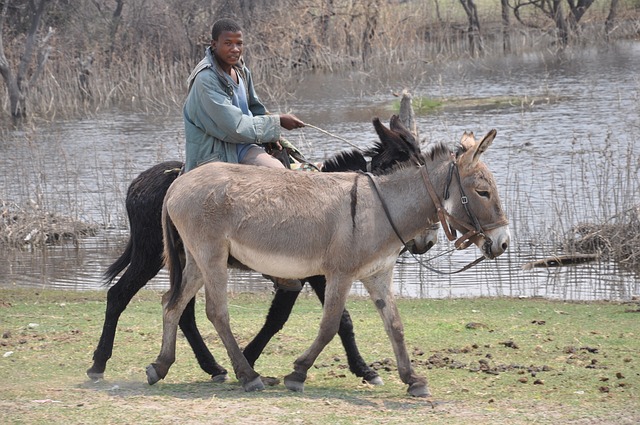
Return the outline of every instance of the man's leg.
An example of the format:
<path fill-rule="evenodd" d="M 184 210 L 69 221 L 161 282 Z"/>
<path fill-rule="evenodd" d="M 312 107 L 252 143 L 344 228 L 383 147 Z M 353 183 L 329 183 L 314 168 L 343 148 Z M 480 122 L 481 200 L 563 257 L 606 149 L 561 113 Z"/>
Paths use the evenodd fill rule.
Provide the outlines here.
<path fill-rule="evenodd" d="M 246 153 L 243 158 L 240 162 L 242 164 L 251 165 L 264 166 L 272 168 L 285 168 L 283 164 L 280 161 L 269 154 L 261 147 L 252 146 Z"/>

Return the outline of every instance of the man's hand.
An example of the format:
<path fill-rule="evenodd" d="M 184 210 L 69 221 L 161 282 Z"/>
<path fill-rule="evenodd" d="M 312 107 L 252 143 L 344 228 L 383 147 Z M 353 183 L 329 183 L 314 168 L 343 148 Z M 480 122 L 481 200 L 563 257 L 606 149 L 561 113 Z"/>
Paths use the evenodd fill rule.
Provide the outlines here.
<path fill-rule="evenodd" d="M 290 130 L 304 127 L 305 126 L 304 122 L 299 119 L 293 114 L 281 114 L 280 117 L 280 124 L 284 129 Z"/>

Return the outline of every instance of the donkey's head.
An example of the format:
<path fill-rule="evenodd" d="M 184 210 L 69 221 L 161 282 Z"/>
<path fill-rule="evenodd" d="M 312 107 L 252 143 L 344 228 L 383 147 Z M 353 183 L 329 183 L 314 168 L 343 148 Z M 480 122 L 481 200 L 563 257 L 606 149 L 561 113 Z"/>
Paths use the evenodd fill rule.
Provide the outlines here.
<path fill-rule="evenodd" d="M 492 259 L 500 255 L 507 249 L 510 239 L 510 234 L 506 217 L 503 210 L 492 174 L 480 159 L 481 154 L 490 146 L 497 132 L 493 129 L 481 141 L 476 141 L 472 133 L 465 133 L 462 138 L 460 147 L 454 156 L 444 145 L 436 146 L 429 157 L 434 161 L 421 168 L 424 180 L 448 238 L 454 240 L 456 230 L 464 235 L 456 241 L 456 247 L 465 248 L 474 242 L 483 252 L 486 257 Z M 417 164 L 425 164 L 426 157 L 422 155 L 413 135 L 402 125 L 398 117 L 394 115 L 391 119 L 389 129 L 376 118 L 372 121 L 382 144 L 404 151 L 404 161 L 412 160 Z"/>
<path fill-rule="evenodd" d="M 470 243 L 475 243 L 483 252 L 486 257 L 492 259 L 502 254 L 508 247 L 510 240 L 510 233 L 506 216 L 503 210 L 498 191 L 492 173 L 484 163 L 480 160 L 480 156 L 489 148 L 496 135 L 496 130 L 492 130 L 481 140 L 476 140 L 473 134 L 465 132 L 461 140 L 460 146 L 448 171 L 443 198 L 443 204 L 448 214 L 448 221 L 450 226 L 465 235 L 456 242 L 457 247 L 466 247 Z"/>

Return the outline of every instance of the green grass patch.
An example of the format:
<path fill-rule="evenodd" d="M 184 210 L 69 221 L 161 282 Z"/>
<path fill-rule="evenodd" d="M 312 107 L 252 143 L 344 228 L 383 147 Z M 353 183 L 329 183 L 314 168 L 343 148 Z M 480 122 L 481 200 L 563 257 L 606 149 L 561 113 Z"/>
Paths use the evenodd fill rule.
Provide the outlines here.
<path fill-rule="evenodd" d="M 412 99 L 412 105 L 416 115 L 426 115 L 441 110 L 472 109 L 487 110 L 501 108 L 513 108 L 528 109 L 537 105 L 554 103 L 564 100 L 561 96 L 548 95 L 542 96 L 497 96 L 482 98 L 443 98 L 439 99 L 415 96 Z M 400 100 L 394 100 L 391 107 L 396 113 L 400 108 Z"/>
<path fill-rule="evenodd" d="M 532 299 L 493 298 L 434 300 L 399 300 L 408 347 L 417 372 L 427 376 L 433 396 L 428 399 L 412 399 L 398 377 L 393 352 L 371 301 L 352 297 L 348 303 L 362 355 L 370 363 L 376 365 L 386 385 L 380 387 L 368 386 L 350 374 L 338 337 L 331 342 L 309 372 L 304 394 L 291 393 L 281 384 L 257 393 L 245 393 L 233 377 L 228 383 L 215 384 L 200 370 L 183 336 L 179 337 L 176 362 L 166 379 L 153 386 L 147 385 L 144 368 L 157 357 L 161 339 L 161 293 L 143 290 L 121 316 L 113 355 L 103 380 L 94 383 L 85 375 L 101 330 L 106 293 L 27 290 L 0 290 L 0 406 L 4 423 L 246 423 L 250 421 L 265 423 L 423 423 L 446 424 L 487 423 L 567 423 L 588 420 L 592 423 L 636 423 L 640 418 L 640 328 L 638 303 L 570 303 Z M 322 311 L 314 295 L 302 293 L 290 321 L 269 345 L 255 366 L 259 373 L 280 378 L 291 371 L 293 360 L 307 348 L 316 334 Z M 267 294 L 236 294 L 229 297 L 233 329 L 241 345 L 246 344 L 262 325 L 271 297 Z M 204 315 L 203 298 L 198 299 L 197 320 L 206 341 L 219 361 L 229 369 L 230 363 L 215 331 Z"/>

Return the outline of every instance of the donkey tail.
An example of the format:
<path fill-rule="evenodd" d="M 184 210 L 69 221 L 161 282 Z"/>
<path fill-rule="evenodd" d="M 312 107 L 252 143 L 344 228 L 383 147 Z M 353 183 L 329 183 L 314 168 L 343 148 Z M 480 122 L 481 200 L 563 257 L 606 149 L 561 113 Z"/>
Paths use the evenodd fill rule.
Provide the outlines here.
<path fill-rule="evenodd" d="M 128 242 L 126 246 L 125 250 L 117 260 L 112 264 L 108 268 L 103 275 L 104 281 L 105 279 L 104 285 L 110 285 L 117 276 L 131 263 L 133 248 L 133 238 L 129 238 Z"/>
<path fill-rule="evenodd" d="M 167 307 L 172 308 L 177 301 L 181 292 L 182 272 L 182 267 L 180 259 L 180 252 L 178 246 L 179 235 L 168 213 L 165 201 L 163 205 L 162 213 L 164 252 L 164 259 L 169 271 L 170 289 L 170 298 Z"/>

